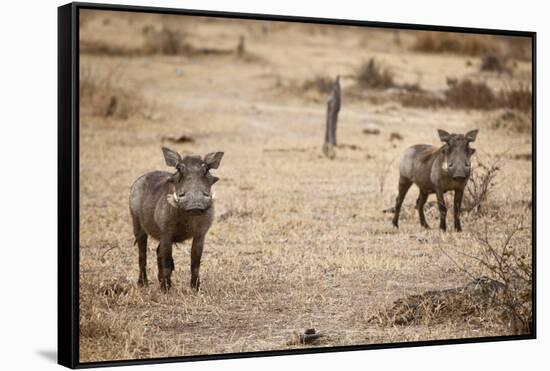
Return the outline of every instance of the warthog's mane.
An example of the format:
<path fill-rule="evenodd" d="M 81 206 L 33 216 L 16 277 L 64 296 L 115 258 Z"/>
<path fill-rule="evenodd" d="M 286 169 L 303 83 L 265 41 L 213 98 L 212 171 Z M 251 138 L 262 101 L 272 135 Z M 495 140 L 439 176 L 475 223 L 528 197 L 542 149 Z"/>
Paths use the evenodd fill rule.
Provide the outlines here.
<path fill-rule="evenodd" d="M 437 156 L 438 155 L 446 148 L 447 144 L 445 144 L 439 148 L 431 146 L 427 148 L 421 152 L 419 158 L 421 162 L 426 162 L 431 159 Z"/>

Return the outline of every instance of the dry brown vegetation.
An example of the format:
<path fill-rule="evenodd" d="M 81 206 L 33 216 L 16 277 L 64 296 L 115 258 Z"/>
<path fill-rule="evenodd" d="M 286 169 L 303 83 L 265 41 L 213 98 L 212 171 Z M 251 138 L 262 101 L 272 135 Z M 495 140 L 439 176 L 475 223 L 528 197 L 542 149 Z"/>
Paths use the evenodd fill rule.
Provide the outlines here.
<path fill-rule="evenodd" d="M 302 89 L 307 92 L 309 90 L 314 90 L 322 94 L 327 95 L 330 93 L 334 84 L 334 78 L 327 76 L 318 75 L 310 79 L 306 80 L 302 85 Z"/>
<path fill-rule="evenodd" d="M 120 68 L 114 68 L 103 70 L 99 72 L 87 64 L 80 67 L 80 77 L 79 94 L 81 113 L 94 115 L 104 117 L 114 117 L 120 119 L 128 119 L 129 115 L 143 112 L 141 104 L 143 103 L 137 94 L 131 92 L 120 87 L 120 82 L 122 73 Z"/>
<path fill-rule="evenodd" d="M 531 60 L 531 41 L 525 38 L 512 36 L 508 37 L 501 36 L 470 34 L 463 34 L 446 32 L 418 31 L 416 35 L 415 39 L 412 45 L 412 50 L 427 53 L 446 53 L 469 56 L 482 57 L 489 55 L 495 56 L 499 58 L 504 57 L 508 57 L 520 60 Z"/>
<path fill-rule="evenodd" d="M 472 56 L 476 56 L 496 51 L 496 46 L 491 36 L 483 35 L 461 34 L 442 32 L 432 32 L 420 31 L 413 46 L 413 50 L 422 52 L 435 53 L 452 53 Z"/>
<path fill-rule="evenodd" d="M 393 74 L 388 68 L 383 67 L 378 64 L 374 58 L 370 58 L 366 63 L 361 64 L 356 73 L 356 80 L 359 86 L 363 88 L 383 89 L 387 89 L 395 86 Z"/>
<path fill-rule="evenodd" d="M 531 137 L 527 129 L 515 130 L 520 125 L 529 125 L 530 61 L 506 54 L 515 65 L 513 74 L 480 72 L 481 55 L 427 53 L 410 50 L 419 33 L 400 30 L 398 44 L 388 30 L 144 14 L 83 11 L 80 36 L 83 45 L 98 45 L 93 53 L 85 47 L 81 56 L 80 191 L 80 361 L 160 357 L 280 349 L 508 335 L 527 332 L 530 312 L 528 291 L 531 236 Z M 148 242 L 149 287 L 137 287 L 138 261 L 128 210 L 128 190 L 133 181 L 146 171 L 166 169 L 160 148 L 164 144 L 183 153 L 225 152 L 216 186 L 216 219 L 207 237 L 201 270 L 201 291 L 193 292 L 189 287 L 189 241 L 174 247 L 175 268 L 172 291 L 163 295 L 156 280 L 155 241 Z M 415 208 L 416 189 L 405 199 L 399 231 L 391 227 L 391 214 L 382 212 L 394 203 L 398 178 L 398 158 L 406 147 L 418 143 L 439 145 L 436 128 L 461 133 L 479 127 L 476 155 L 489 167 L 497 160 L 501 162 L 482 205 L 482 212 L 463 213 L 463 233 L 421 229 Z M 321 152 L 326 116 L 326 83 L 341 75 L 342 97 L 336 158 L 328 161 Z M 496 301 L 465 300 L 459 289 L 483 275 L 509 286 Z M 357 88 L 356 73 L 372 57 L 384 82 L 384 70 L 391 71 L 392 88 Z M 395 302 L 412 296 L 426 311 L 413 311 L 412 319 L 399 324 L 369 320 L 391 310 Z M 481 86 L 461 83 L 466 80 L 486 85 L 500 104 L 495 107 L 473 109 L 464 86 L 489 92 Z M 148 52 L 143 52 L 148 32 L 177 29 L 182 34 L 156 38 Z M 449 289 L 457 295 L 442 308 L 432 294 Z M 313 328 L 323 335 L 312 343 L 300 342 L 302 332 Z M 427 221 L 434 224 L 439 214 L 431 197 L 426 208 Z M 117 104 L 125 114 L 108 114 L 111 96 L 117 97 Z M 459 84 L 449 105 L 447 76 Z M 523 279 L 509 278 L 508 265 L 515 271 L 524 267 Z M 501 318 L 503 302 L 519 314 Z M 378 128 L 377 134 L 362 134 L 368 125 Z M 315 92 L 315 100 L 306 95 L 302 85 Z M 506 235 L 521 225 L 506 244 Z M 509 39 L 490 38 L 508 46 Z M 181 50 L 181 45 L 191 45 L 193 52 Z M 238 56 L 241 37 L 247 42 Z M 474 173 L 483 179 L 483 166 Z M 419 92 L 405 87 L 418 85 Z M 507 100 L 498 97 L 507 90 Z"/>
<path fill-rule="evenodd" d="M 484 210 L 491 192 L 495 185 L 495 181 L 499 171 L 500 171 L 500 164 L 496 161 L 489 164 L 482 161 L 478 155 L 475 160 L 474 169 L 471 175 L 470 180 L 467 185 L 465 192 L 462 209 L 467 212 L 476 212 L 479 216 Z"/>

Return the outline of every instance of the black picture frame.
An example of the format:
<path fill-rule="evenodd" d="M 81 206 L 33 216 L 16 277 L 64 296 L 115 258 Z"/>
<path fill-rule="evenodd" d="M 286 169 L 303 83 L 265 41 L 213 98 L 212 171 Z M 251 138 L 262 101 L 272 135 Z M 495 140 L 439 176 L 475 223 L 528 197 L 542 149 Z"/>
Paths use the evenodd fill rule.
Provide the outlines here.
<path fill-rule="evenodd" d="M 350 20 L 259 14 L 136 6 L 76 2 L 58 7 L 58 363 L 69 368 L 79 368 L 195 361 L 332 352 L 409 347 L 536 339 L 537 318 L 536 307 L 536 164 L 536 32 L 477 28 L 472 28 Z M 79 11 L 84 9 L 203 16 L 222 18 L 230 18 L 355 26 L 380 27 L 397 29 L 438 31 L 526 37 L 530 38 L 532 43 L 532 106 L 533 110 L 532 125 L 532 224 L 533 320 L 532 333 L 525 335 L 405 342 L 401 343 L 357 345 L 315 348 L 219 354 L 148 359 L 119 360 L 85 363 L 80 362 L 79 357 L 79 218 L 79 25 Z"/>

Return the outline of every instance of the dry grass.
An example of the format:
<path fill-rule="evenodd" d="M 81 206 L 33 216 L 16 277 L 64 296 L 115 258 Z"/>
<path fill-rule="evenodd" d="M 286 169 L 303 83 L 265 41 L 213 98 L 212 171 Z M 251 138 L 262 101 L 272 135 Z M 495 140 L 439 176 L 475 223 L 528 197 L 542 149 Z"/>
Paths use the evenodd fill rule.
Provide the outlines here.
<path fill-rule="evenodd" d="M 484 82 L 478 82 L 467 79 L 460 81 L 457 83 L 450 86 L 445 93 L 446 101 L 447 105 L 453 108 L 482 109 L 490 109 L 496 107 L 497 103 L 497 97 L 491 88 Z"/>
<path fill-rule="evenodd" d="M 510 133 L 531 133 L 532 129 L 532 115 L 529 113 L 526 114 L 515 110 L 506 109 L 502 109 L 494 112 L 488 120 L 484 121 L 487 127 L 492 129 L 501 130 Z"/>
<path fill-rule="evenodd" d="M 159 54 L 164 55 L 187 55 L 192 53 L 193 48 L 186 40 L 186 33 L 178 29 L 163 26 L 160 30 L 156 30 L 153 28 L 144 28 L 145 41 L 143 47 L 142 53 L 149 55 Z"/>
<path fill-rule="evenodd" d="M 491 36 L 481 35 L 462 34 L 445 32 L 440 32 L 420 31 L 412 48 L 415 51 L 430 53 L 449 53 L 472 56 L 480 55 L 493 52 L 498 51 L 498 47 Z"/>
<path fill-rule="evenodd" d="M 327 95 L 331 93 L 334 83 L 334 79 L 329 76 L 321 75 L 317 75 L 303 82 L 302 87 L 303 91 L 313 90 L 321 94 Z"/>
<path fill-rule="evenodd" d="M 487 54 L 482 57 L 480 69 L 481 71 L 485 71 L 501 73 L 511 73 L 511 69 L 507 65 L 507 60 L 502 57 L 498 55 L 494 54 Z"/>
<path fill-rule="evenodd" d="M 510 84 L 495 92 L 485 81 L 476 81 L 469 79 L 463 79 L 458 81 L 448 80 L 448 87 L 444 93 L 444 97 L 430 92 L 418 92 L 400 93 L 398 96 L 399 101 L 406 107 L 436 108 L 441 107 L 447 107 L 457 109 L 469 109 L 490 110 L 501 109 L 501 108 L 526 112 L 530 115 L 532 100 L 532 93 L 528 84 Z"/>
<path fill-rule="evenodd" d="M 80 68 L 80 82 L 79 89 L 80 107 L 82 114 L 90 114 L 103 117 L 113 117 L 121 119 L 127 119 L 131 115 L 139 114 L 143 108 L 143 101 L 136 93 L 128 91 L 120 87 L 121 69 L 117 68 L 112 68 L 106 71 L 99 72 L 88 65 L 85 65 Z"/>
<path fill-rule="evenodd" d="M 246 36 L 246 47 L 270 64 L 244 63 L 240 58 L 206 58 L 153 55 L 81 55 L 83 65 L 93 64 L 94 76 L 108 74 L 115 62 L 122 65 L 124 79 L 112 77 L 110 87 L 128 92 L 138 90 L 143 101 L 157 100 L 163 120 L 149 120 L 130 111 L 130 120 L 82 111 L 80 133 L 80 361 L 159 357 L 328 346 L 474 337 L 511 334 L 510 328 L 500 321 L 469 316 L 457 320 L 389 326 L 368 321 L 382 307 L 387 308 L 399 298 L 464 285 L 472 279 L 448 259 L 443 250 L 453 249 L 478 257 L 485 245 L 476 237 L 486 222 L 491 242 L 503 235 L 503 222 L 521 221 L 530 226 L 530 209 L 517 207 L 531 198 L 531 162 L 509 159 L 501 169 L 489 199 L 498 206 L 498 213 L 463 214 L 463 233 L 421 229 L 414 206 L 417 191 L 413 189 L 404 202 L 400 230 L 391 227 L 391 215 L 380 212 L 394 203 L 398 177 L 398 164 L 380 166 L 398 158 L 407 146 L 419 143 L 437 144 L 437 127 L 462 134 L 490 116 L 485 110 L 407 108 L 395 102 L 395 96 L 378 94 L 384 101 L 374 106 L 368 99 L 347 100 L 349 80 L 342 81 L 344 101 L 340 118 L 338 157 L 330 162 L 318 151 L 323 139 L 326 97 L 318 103 L 287 89 L 273 89 L 274 77 L 280 76 L 283 81 L 304 81 L 311 76 L 312 64 L 329 76 L 351 76 L 367 50 L 370 56 L 388 45 L 396 48 L 389 32 L 357 34 L 357 29 L 334 29 L 321 35 L 309 33 L 307 25 L 275 24 L 248 23 L 229 20 L 209 22 L 203 20 L 185 28 L 191 44 L 234 50 L 240 35 Z M 128 189 L 132 182 L 146 171 L 166 169 L 160 148 L 163 138 L 180 138 L 184 135 L 194 140 L 169 143 L 180 152 L 205 154 L 220 149 L 226 153 L 216 174 L 221 179 L 216 185 L 216 219 L 206 239 L 201 270 L 201 289 L 197 294 L 189 288 L 189 241 L 174 247 L 174 288 L 166 295 L 161 292 L 156 278 L 156 242 L 148 241 L 150 286 L 137 287 L 138 265 L 128 210 Z M 422 88 L 432 94 L 441 89 L 450 68 L 462 79 L 469 73 L 461 57 L 428 57 L 404 49 L 382 56 L 395 73 L 395 84 L 417 83 L 416 69 L 423 72 Z M 113 16 L 108 27 L 91 18 L 80 36 L 130 46 L 135 32 L 154 21 L 136 13 Z M 531 153 L 529 137 L 483 127 L 476 142 L 478 153 L 492 157 L 512 147 L 519 153 Z M 315 344 L 303 344 L 295 337 L 310 327 L 324 334 Z M 342 40 L 352 43 L 368 36 L 369 44 L 365 49 L 354 48 L 342 55 Z M 514 237 L 514 244 L 525 249 L 532 245 L 529 228 Z M 361 135 L 368 122 L 380 127 L 384 135 Z M 438 219 L 437 207 L 425 211 L 431 225 Z M 84 96 L 83 105 L 94 108 L 93 94 Z M 403 141 L 388 140 L 391 132 L 401 133 Z M 461 254 L 454 259 L 463 265 L 470 261 Z M 404 45 L 412 38 L 404 31 L 400 36 Z M 133 32 L 123 33 L 130 18 Z M 118 22 L 124 22 L 120 32 L 112 32 Z"/>
<path fill-rule="evenodd" d="M 360 65 L 356 72 L 355 78 L 359 86 L 363 88 L 380 89 L 386 89 L 395 87 L 394 76 L 389 68 L 381 66 L 374 58 L 370 58 L 368 61 Z"/>
<path fill-rule="evenodd" d="M 530 115 L 532 110 L 532 91 L 530 85 L 526 83 L 521 83 L 519 84 L 509 84 L 499 92 L 499 101 L 498 103 L 499 107 L 504 108 L 526 112 Z"/>

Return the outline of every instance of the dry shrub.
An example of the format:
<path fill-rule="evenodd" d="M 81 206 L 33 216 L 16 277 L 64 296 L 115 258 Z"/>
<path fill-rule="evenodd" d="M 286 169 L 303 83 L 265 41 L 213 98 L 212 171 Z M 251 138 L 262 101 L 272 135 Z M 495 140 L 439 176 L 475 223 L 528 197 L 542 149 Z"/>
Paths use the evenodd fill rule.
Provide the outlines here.
<path fill-rule="evenodd" d="M 531 112 L 532 108 L 532 92 L 531 87 L 527 84 L 517 84 L 513 85 L 508 85 L 499 91 L 498 102 L 499 107 L 518 110 L 525 112 Z"/>
<path fill-rule="evenodd" d="M 496 93 L 484 82 L 478 82 L 467 79 L 464 79 L 452 84 L 445 92 L 446 105 L 453 108 L 478 109 L 484 110 L 502 108 L 514 109 L 522 111 L 530 111 L 532 107 L 532 93 L 530 87 L 524 84 L 520 84 L 513 86 L 507 86 Z"/>
<path fill-rule="evenodd" d="M 421 294 L 409 296 L 396 300 L 389 309 L 381 309 L 369 320 L 378 322 L 384 325 L 431 325 L 451 321 L 460 321 L 470 318 L 487 318 L 497 305 L 497 298 L 502 294 L 503 284 L 487 277 L 479 277 L 462 287 L 448 289 L 427 291 Z"/>
<path fill-rule="evenodd" d="M 496 106 L 497 97 L 489 86 L 482 82 L 476 82 L 466 79 L 458 82 L 450 86 L 445 92 L 446 101 L 447 105 L 453 108 L 482 109 L 489 109 Z"/>
<path fill-rule="evenodd" d="M 457 254 L 465 257 L 475 269 L 461 265 L 446 249 L 440 249 L 459 269 L 474 279 L 462 287 L 429 291 L 396 300 L 389 308 L 381 308 L 369 319 L 387 326 L 400 325 L 430 325 L 448 322 L 460 323 L 473 320 L 478 323 L 497 324 L 505 327 L 513 334 L 519 335 L 532 333 L 532 264 L 529 247 L 525 245 L 528 236 L 519 236 L 520 232 L 529 230 L 520 223 L 506 227 L 502 238 L 498 241 L 489 241 L 487 224 L 483 233 L 477 233 L 474 237 L 481 247 L 476 255 L 470 255 L 458 249 L 449 248 Z"/>
<path fill-rule="evenodd" d="M 470 178 L 466 186 L 462 209 L 467 212 L 474 212 L 479 215 L 485 209 L 481 207 L 486 205 L 490 194 L 495 184 L 494 181 L 497 175 L 500 170 L 500 166 L 498 162 L 494 162 L 490 164 L 482 162 L 478 157 Z"/>
<path fill-rule="evenodd" d="M 395 87 L 396 85 L 393 79 L 394 77 L 392 72 L 387 68 L 382 67 L 381 65 L 376 62 L 374 58 L 370 58 L 366 63 L 361 64 L 356 73 L 355 77 L 357 82 L 359 86 L 363 88 L 384 89 Z"/>
<path fill-rule="evenodd" d="M 420 32 L 411 48 L 415 51 L 430 53 L 449 53 L 474 56 L 498 51 L 497 47 L 493 40 L 488 35 L 481 35 L 461 34 L 445 32 Z"/>
<path fill-rule="evenodd" d="M 499 299 L 498 305 L 504 310 L 508 325 L 515 334 L 524 334 L 532 332 L 532 294 L 533 290 L 532 277 L 532 262 L 529 249 L 525 249 L 524 239 L 514 237 L 522 231 L 530 229 L 529 227 L 524 227 L 521 220 L 515 227 L 509 227 L 500 245 L 496 245 L 494 241 L 490 241 L 488 235 L 488 226 L 485 225 L 484 234 L 478 234 L 477 238 L 483 248 L 479 257 L 473 257 L 478 263 L 480 267 L 489 271 L 491 275 L 503 283 L 503 292 Z"/>
<path fill-rule="evenodd" d="M 307 91 L 313 90 L 319 93 L 324 94 L 330 94 L 332 90 L 334 83 L 334 79 L 328 76 L 322 75 L 316 75 L 311 79 L 304 81 L 302 85 L 302 90 Z"/>
<path fill-rule="evenodd" d="M 503 109 L 495 112 L 495 113 L 488 121 L 487 119 L 488 126 L 492 129 L 502 130 L 513 133 L 531 133 L 532 129 L 532 117 L 530 113 L 523 113 L 515 110 L 507 109 Z"/>
<path fill-rule="evenodd" d="M 82 66 L 80 70 L 80 82 L 79 86 L 80 108 L 82 113 L 105 117 L 114 117 L 120 119 L 126 119 L 133 113 L 140 112 L 141 103 L 141 99 L 136 95 L 116 86 L 116 82 L 120 79 L 120 72 L 115 68 L 110 69 L 106 72 L 102 74 L 88 66 Z"/>
<path fill-rule="evenodd" d="M 398 99 L 404 107 L 432 108 L 437 108 L 445 106 L 446 104 L 444 97 L 428 92 L 409 92 L 407 93 L 403 93 L 399 95 Z"/>
<path fill-rule="evenodd" d="M 507 53 L 506 51 L 507 57 L 522 60 L 532 60 L 532 44 L 530 38 L 513 36 L 508 36 L 504 39 L 506 40 Z"/>
<path fill-rule="evenodd" d="M 116 56 L 129 56 L 139 54 L 137 50 L 135 50 L 117 45 L 113 45 L 102 40 L 80 40 L 79 45 L 79 52 L 85 54 L 95 55 Z"/>
<path fill-rule="evenodd" d="M 159 31 L 152 28 L 145 28 L 143 32 L 145 37 L 145 40 L 143 48 L 143 53 L 147 55 L 155 54 L 168 55 L 179 55 L 192 54 L 193 49 L 186 40 L 186 33 L 180 30 L 163 26 Z"/>
<path fill-rule="evenodd" d="M 405 107 L 434 108 L 446 107 L 458 109 L 467 109 L 492 110 L 504 108 L 510 110 L 516 110 L 521 119 L 515 120 L 517 126 L 514 130 L 518 132 L 525 132 L 530 131 L 531 125 L 532 94 L 530 86 L 526 84 L 521 84 L 509 85 L 496 92 L 483 81 L 475 81 L 468 79 L 459 80 L 455 79 L 447 78 L 448 87 L 442 94 L 424 91 L 401 91 L 396 95 L 396 99 Z M 501 123 L 494 123 L 498 126 Z M 525 115 L 519 112 L 525 112 Z"/>
<path fill-rule="evenodd" d="M 511 70 L 507 67 L 507 63 L 506 59 L 496 54 L 487 54 L 482 57 L 480 69 L 481 71 L 485 71 L 501 73 L 511 73 Z"/>

